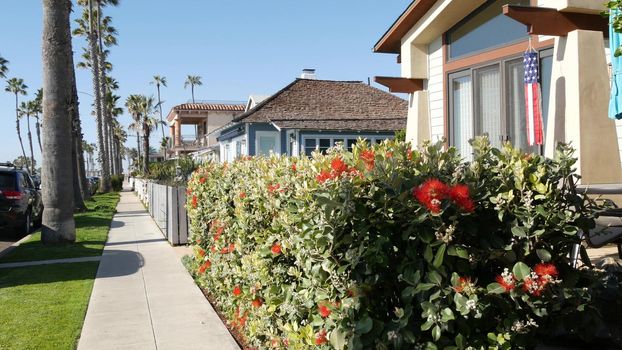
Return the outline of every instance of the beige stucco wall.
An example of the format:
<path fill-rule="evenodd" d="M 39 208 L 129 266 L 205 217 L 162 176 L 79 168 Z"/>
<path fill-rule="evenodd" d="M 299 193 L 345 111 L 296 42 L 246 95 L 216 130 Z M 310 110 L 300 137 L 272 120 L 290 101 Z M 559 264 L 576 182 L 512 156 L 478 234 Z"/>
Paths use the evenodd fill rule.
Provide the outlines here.
<path fill-rule="evenodd" d="M 234 117 L 241 112 L 214 111 L 211 112 L 209 112 L 207 127 L 207 134 L 211 133 L 215 130 L 231 122 Z M 214 145 L 218 143 L 215 136 L 210 136 L 208 142 L 208 146 Z"/>

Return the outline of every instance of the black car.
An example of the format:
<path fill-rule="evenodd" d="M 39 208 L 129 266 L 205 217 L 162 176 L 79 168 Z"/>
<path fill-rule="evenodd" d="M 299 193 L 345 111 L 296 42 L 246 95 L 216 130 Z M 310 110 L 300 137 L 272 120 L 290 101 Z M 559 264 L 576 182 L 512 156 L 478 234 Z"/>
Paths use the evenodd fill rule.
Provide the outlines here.
<path fill-rule="evenodd" d="M 19 233 L 29 233 L 35 223 L 39 223 L 41 221 L 43 209 L 42 200 L 40 191 L 33 181 L 27 171 L 16 167 L 10 163 L 0 163 L 0 229 L 6 230 L 7 229 Z"/>

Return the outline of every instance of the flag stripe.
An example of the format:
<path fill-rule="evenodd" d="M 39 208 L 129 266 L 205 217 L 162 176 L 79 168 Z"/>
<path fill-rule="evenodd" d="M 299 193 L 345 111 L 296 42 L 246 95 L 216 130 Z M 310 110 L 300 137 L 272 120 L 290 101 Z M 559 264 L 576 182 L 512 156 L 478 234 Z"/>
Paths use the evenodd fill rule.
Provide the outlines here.
<path fill-rule="evenodd" d="M 525 99 L 526 121 L 526 130 L 528 145 L 531 146 L 535 144 L 539 145 L 543 144 L 543 127 L 541 105 L 540 86 L 538 82 L 538 70 L 539 62 L 537 52 L 527 52 L 524 54 L 525 84 Z"/>

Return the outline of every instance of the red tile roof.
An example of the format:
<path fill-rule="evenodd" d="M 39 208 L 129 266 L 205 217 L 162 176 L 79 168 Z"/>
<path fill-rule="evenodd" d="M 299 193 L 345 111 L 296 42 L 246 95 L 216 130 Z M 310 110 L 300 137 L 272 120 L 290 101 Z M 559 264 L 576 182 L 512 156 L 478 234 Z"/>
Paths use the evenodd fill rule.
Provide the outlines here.
<path fill-rule="evenodd" d="M 208 111 L 217 111 L 244 112 L 246 106 L 245 104 L 223 103 L 185 103 L 173 107 L 169 113 L 167 117 L 167 121 L 172 121 L 175 116 L 175 112 L 190 112 L 197 111 L 195 112 Z"/>

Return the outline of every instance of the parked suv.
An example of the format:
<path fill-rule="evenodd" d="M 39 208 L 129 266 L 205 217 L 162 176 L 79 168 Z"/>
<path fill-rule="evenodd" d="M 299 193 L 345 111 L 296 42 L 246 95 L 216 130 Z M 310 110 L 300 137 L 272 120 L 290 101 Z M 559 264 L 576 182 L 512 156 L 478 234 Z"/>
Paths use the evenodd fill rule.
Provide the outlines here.
<path fill-rule="evenodd" d="M 43 208 L 41 195 L 40 191 L 33 181 L 27 171 L 16 167 L 10 163 L 0 163 L 0 229 L 9 229 L 21 233 L 26 234 L 30 232 L 35 223 L 40 223 L 42 216 Z"/>

